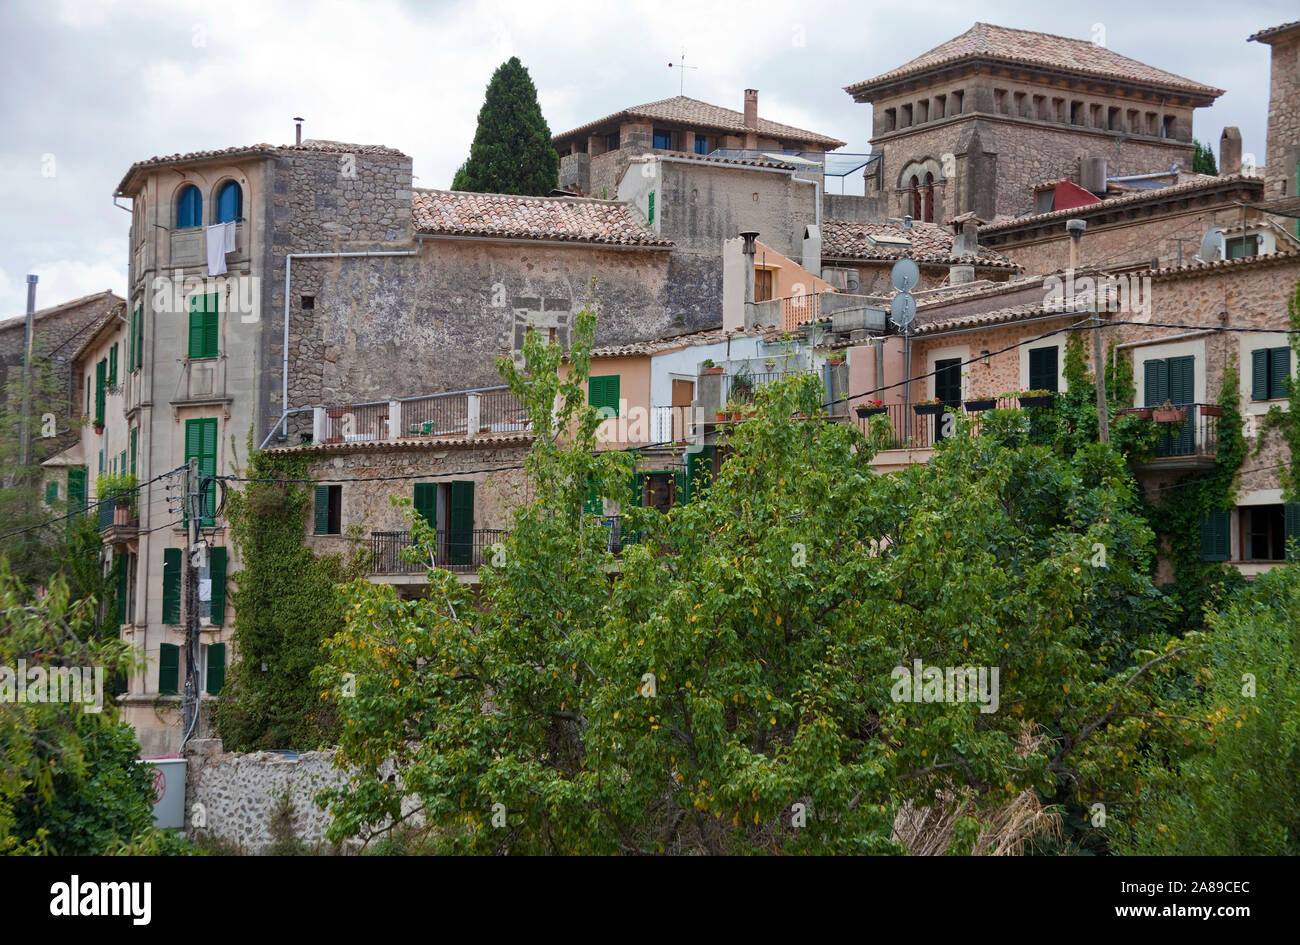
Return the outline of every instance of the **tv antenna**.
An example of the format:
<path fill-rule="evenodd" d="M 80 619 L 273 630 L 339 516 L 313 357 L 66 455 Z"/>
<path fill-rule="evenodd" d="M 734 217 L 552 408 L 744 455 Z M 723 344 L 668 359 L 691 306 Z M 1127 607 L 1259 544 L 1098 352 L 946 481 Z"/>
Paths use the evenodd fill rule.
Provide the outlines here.
<path fill-rule="evenodd" d="M 680 79 L 679 86 L 679 95 L 684 95 L 684 78 L 686 69 L 698 69 L 699 67 L 685 65 L 685 51 L 684 47 L 679 61 L 675 63 L 671 61 L 667 62 L 670 69 L 675 67 L 679 69 L 679 75 Z"/>

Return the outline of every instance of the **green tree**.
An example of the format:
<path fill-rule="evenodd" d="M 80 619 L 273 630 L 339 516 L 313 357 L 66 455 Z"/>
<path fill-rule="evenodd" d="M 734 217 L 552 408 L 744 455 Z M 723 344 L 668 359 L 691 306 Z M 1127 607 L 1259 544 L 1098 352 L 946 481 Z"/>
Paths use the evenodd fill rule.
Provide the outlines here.
<path fill-rule="evenodd" d="M 559 157 L 537 100 L 537 92 L 527 70 L 517 57 L 512 57 L 495 71 L 488 85 L 468 159 L 457 171 L 450 189 L 460 191 L 545 196 L 557 186 Z"/>
<path fill-rule="evenodd" d="M 526 377 L 501 364 L 510 387 L 527 402 L 537 441 L 526 462 L 533 498 L 518 510 L 499 566 L 487 569 L 476 600 L 448 573 L 431 569 L 428 596 L 410 601 L 363 581 L 348 586 L 345 628 L 327 643 L 328 659 L 314 677 L 336 701 L 343 724 L 337 763 L 356 775 L 347 789 L 320 796 L 333 809 L 332 840 L 407 829 L 417 814 L 434 849 L 469 852 L 903 852 L 891 835 L 900 810 L 933 806 L 937 792 L 965 803 L 949 849 L 971 851 L 997 809 L 1033 790 L 1053 793 L 1066 781 L 1080 803 L 1133 804 L 1140 751 L 1182 737 L 1181 721 L 1156 714 L 1184 649 L 1162 633 L 1168 611 L 1148 576 L 1153 549 L 1120 455 L 1098 445 L 1068 460 L 1048 447 L 1030 445 L 1023 412 L 1001 412 L 986 419 L 983 434 L 945 439 L 931 462 L 889 477 L 874 474 L 862 434 L 823 415 L 816 378 L 792 379 L 756 391 L 757 415 L 734 431 L 717 481 L 668 513 L 630 507 L 629 454 L 595 450 L 596 413 L 582 402 L 595 316 L 577 315 L 569 375 L 558 377 L 559 351 L 529 335 Z M 1000 704 L 901 700 L 895 668 L 979 666 L 1000 673 Z M 605 530 L 582 506 L 592 488 L 623 503 L 622 534 L 638 536 L 614 563 Z M 432 539 L 416 520 L 417 544 Z"/>
<path fill-rule="evenodd" d="M 1195 140 L 1192 167 L 1194 173 L 1217 176 L 1219 172 L 1214 152 L 1208 144 Z"/>

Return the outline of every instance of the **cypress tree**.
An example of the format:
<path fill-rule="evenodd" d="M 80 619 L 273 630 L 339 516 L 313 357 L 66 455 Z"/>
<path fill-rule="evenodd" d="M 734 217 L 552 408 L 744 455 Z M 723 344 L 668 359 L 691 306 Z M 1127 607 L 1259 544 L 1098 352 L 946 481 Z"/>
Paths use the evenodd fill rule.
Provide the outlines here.
<path fill-rule="evenodd" d="M 512 57 L 496 69 L 488 86 L 468 160 L 457 170 L 451 190 L 545 196 L 557 186 L 559 157 L 551 141 L 551 133 L 538 105 L 536 89 L 527 70 L 517 57 Z"/>

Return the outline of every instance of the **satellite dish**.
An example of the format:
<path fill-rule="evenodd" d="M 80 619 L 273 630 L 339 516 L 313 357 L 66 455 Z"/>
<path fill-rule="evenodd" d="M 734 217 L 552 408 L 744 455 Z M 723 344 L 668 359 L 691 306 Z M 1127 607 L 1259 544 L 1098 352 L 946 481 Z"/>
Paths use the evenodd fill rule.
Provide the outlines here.
<path fill-rule="evenodd" d="M 909 292 L 901 291 L 893 299 L 891 303 L 891 320 L 898 328 L 906 328 L 914 319 L 916 311 L 916 304 L 915 299 Z"/>
<path fill-rule="evenodd" d="M 895 289 L 904 292 L 909 291 L 919 283 L 919 268 L 914 260 L 907 258 L 902 258 L 896 262 L 891 271 L 891 281 Z"/>
<path fill-rule="evenodd" d="M 1223 258 L 1223 242 L 1224 230 L 1220 227 L 1215 226 L 1210 229 L 1201 240 L 1198 254 L 1203 261 L 1212 262 Z"/>

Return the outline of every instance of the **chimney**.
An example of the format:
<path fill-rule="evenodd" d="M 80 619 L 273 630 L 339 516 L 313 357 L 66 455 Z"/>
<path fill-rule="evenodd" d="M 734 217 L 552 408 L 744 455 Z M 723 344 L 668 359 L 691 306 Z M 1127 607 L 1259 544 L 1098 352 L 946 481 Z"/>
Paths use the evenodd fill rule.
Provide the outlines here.
<path fill-rule="evenodd" d="M 295 122 L 295 145 L 301 145 L 302 141 L 302 124 L 305 119 L 301 117 L 296 117 L 292 120 Z"/>
<path fill-rule="evenodd" d="M 747 129 L 757 130 L 758 116 L 757 112 L 758 104 L 758 90 L 754 89 L 744 89 L 744 124 Z"/>
<path fill-rule="evenodd" d="M 1086 229 L 1086 221 L 1076 218 L 1066 220 L 1066 229 L 1070 238 L 1069 269 L 1071 273 L 1078 269 L 1081 258 L 1080 245 L 1082 237 Z"/>
<path fill-rule="evenodd" d="M 1080 185 L 1086 190 L 1100 197 L 1105 197 L 1107 189 L 1107 158 L 1091 156 L 1081 158 Z"/>
<path fill-rule="evenodd" d="M 1228 126 L 1223 129 L 1219 144 L 1219 175 L 1230 175 L 1239 174 L 1242 169 L 1242 140 L 1239 128 L 1234 126 Z"/>

